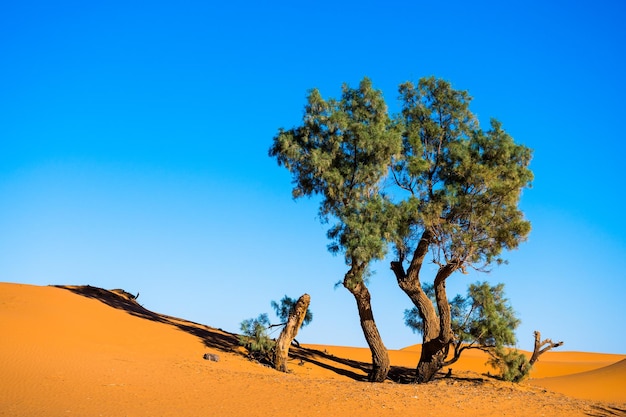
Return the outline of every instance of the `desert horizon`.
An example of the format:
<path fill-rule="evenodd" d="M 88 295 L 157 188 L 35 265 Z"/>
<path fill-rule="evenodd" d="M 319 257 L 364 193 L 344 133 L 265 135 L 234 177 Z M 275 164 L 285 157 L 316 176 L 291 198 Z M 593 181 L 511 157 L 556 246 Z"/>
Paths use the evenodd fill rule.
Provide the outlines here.
<path fill-rule="evenodd" d="M 542 356 L 528 379 L 517 385 L 493 378 L 494 370 L 486 366 L 486 353 L 468 350 L 453 367 L 449 378 L 442 374 L 429 384 L 400 383 L 409 380 L 419 357 L 420 345 L 390 351 L 392 370 L 386 383 L 365 382 L 371 359 L 368 348 L 306 344 L 290 349 L 289 373 L 282 373 L 248 359 L 235 334 L 145 309 L 122 291 L 112 291 L 86 286 L 37 286 L 14 283 L 0 283 L 0 321 L 4 337 L 0 343 L 2 383 L 0 390 L 0 416 L 121 416 L 214 415 L 249 416 L 282 413 L 289 415 L 396 415 L 415 412 L 420 415 L 509 416 L 550 415 L 595 416 L 624 415 L 626 411 L 626 355 L 587 352 L 551 351 Z M 218 361 L 203 360 L 205 353 L 217 355 Z"/>

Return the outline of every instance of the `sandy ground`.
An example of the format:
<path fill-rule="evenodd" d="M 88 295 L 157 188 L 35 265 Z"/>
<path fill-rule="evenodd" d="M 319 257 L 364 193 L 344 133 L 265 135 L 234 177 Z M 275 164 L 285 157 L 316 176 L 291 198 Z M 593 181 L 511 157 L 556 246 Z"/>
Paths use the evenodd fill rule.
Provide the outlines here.
<path fill-rule="evenodd" d="M 407 415 L 432 416 L 626 416 L 626 355 L 570 352 L 548 352 L 537 364 L 530 380 L 516 385 L 486 377 L 485 357 L 480 353 L 470 352 L 453 366 L 452 378 L 440 378 L 426 385 L 404 384 L 391 381 L 381 384 L 364 382 L 370 357 L 368 349 L 317 345 L 307 345 L 293 351 L 289 374 L 283 374 L 247 359 L 238 345 L 236 336 L 213 328 L 145 310 L 122 292 L 115 293 L 90 287 L 59 288 L 0 283 L 0 416 L 265 416 L 269 415 L 306 416 L 386 416 Z M 419 345 L 390 352 L 393 368 L 391 375 L 396 382 L 408 378 L 419 357 Z M 219 362 L 203 360 L 204 353 L 218 354 Z"/>

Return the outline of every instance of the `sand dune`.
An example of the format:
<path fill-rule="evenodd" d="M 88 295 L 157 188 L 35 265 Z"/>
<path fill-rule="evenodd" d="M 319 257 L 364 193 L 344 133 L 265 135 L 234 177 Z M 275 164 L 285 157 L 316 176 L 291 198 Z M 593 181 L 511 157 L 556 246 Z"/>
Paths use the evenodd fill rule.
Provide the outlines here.
<path fill-rule="evenodd" d="M 560 392 L 573 397 L 611 402 L 626 402 L 626 358 L 620 361 L 611 365 L 585 372 L 562 376 L 537 379 L 530 381 L 533 385 L 543 387 L 550 390 Z"/>
<path fill-rule="evenodd" d="M 626 355 L 606 355 L 591 353 L 549 352 L 537 366 L 532 380 L 518 386 L 481 375 L 486 369 L 481 352 L 471 352 L 455 365 L 452 378 L 441 378 L 427 385 L 393 383 L 375 384 L 364 382 L 370 358 L 368 349 L 332 346 L 308 345 L 294 350 L 288 375 L 247 360 L 237 342 L 237 336 L 214 328 L 155 313 L 145 309 L 122 291 L 113 292 L 91 287 L 59 288 L 0 283 L 0 416 L 264 416 L 272 414 L 307 416 L 344 416 L 355 415 L 392 416 L 406 414 L 425 416 L 446 415 L 480 416 L 587 415 L 624 415 L 626 407 Z M 393 379 L 397 381 L 410 376 L 419 356 L 419 346 L 391 352 Z M 205 352 L 219 355 L 219 362 L 203 360 Z"/>

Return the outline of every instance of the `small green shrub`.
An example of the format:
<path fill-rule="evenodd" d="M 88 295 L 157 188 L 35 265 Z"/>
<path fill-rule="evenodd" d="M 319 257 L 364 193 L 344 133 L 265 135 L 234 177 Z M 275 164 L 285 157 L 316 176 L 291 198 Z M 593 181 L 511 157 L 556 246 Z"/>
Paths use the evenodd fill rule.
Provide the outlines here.
<path fill-rule="evenodd" d="M 255 319 L 249 319 L 245 320 L 241 323 L 240 328 L 243 334 L 239 336 L 239 343 L 247 349 L 249 353 L 249 356 L 261 362 L 270 362 L 272 350 L 274 349 L 275 343 L 267 334 L 267 328 L 271 325 L 267 314 L 261 314 Z"/>
<path fill-rule="evenodd" d="M 501 348 L 493 350 L 492 354 L 492 358 L 487 362 L 493 367 L 500 370 L 500 376 L 503 380 L 513 382 L 519 382 L 526 378 L 530 374 L 531 367 L 528 360 L 525 355 L 520 352 L 516 349 L 508 349 Z"/>

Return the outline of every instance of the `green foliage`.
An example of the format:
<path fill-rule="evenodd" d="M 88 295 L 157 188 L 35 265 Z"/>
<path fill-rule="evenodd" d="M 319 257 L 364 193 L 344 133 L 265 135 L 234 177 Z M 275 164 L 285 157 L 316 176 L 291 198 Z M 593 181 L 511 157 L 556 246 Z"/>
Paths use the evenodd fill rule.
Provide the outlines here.
<path fill-rule="evenodd" d="M 514 249 L 530 232 L 530 224 L 517 207 L 522 189 L 530 184 L 533 174 L 528 168 L 532 151 L 521 145 L 517 145 L 496 120 L 492 120 L 489 131 L 483 131 L 469 108 L 471 98 L 467 92 L 453 89 L 448 82 L 430 77 L 420 80 L 417 86 L 407 83 L 401 85 L 402 112 L 399 123 L 403 128 L 403 154 L 394 163 L 393 170 L 396 184 L 408 193 L 406 198 L 398 204 L 398 219 L 395 246 L 399 254 L 410 253 L 425 231 L 429 231 L 434 260 L 440 265 L 451 265 L 461 270 L 470 266 L 481 270 L 493 262 L 502 262 L 500 255 L 503 249 Z"/>
<path fill-rule="evenodd" d="M 298 300 L 288 297 L 286 294 L 280 301 L 280 305 L 275 301 L 271 301 L 271 305 L 275 312 L 277 316 L 281 321 L 282 323 L 286 323 Z M 313 318 L 313 314 L 308 307 L 303 320 L 302 327 L 309 325 Z"/>
<path fill-rule="evenodd" d="M 488 362 L 490 365 L 501 372 L 500 376 L 503 380 L 513 382 L 520 382 L 527 377 L 531 369 L 527 357 L 516 349 L 512 349 L 496 348 L 492 353 L 491 358 Z"/>
<path fill-rule="evenodd" d="M 516 318 L 514 310 L 510 305 L 504 295 L 504 284 L 499 284 L 495 286 L 491 286 L 486 282 L 470 285 L 466 301 L 469 306 L 469 313 L 463 321 L 459 319 L 453 322 L 453 327 L 458 335 L 461 343 L 475 343 L 481 346 L 498 348 L 516 343 L 514 331 L 520 324 L 520 320 Z"/>
<path fill-rule="evenodd" d="M 261 314 L 255 319 L 249 319 L 245 320 L 241 323 L 240 328 L 243 334 L 239 336 L 239 343 L 247 349 L 251 357 L 252 357 L 260 361 L 269 361 L 275 343 L 267 334 L 267 328 L 271 325 L 267 314 Z"/>
<path fill-rule="evenodd" d="M 343 85 L 341 99 L 324 100 L 316 88 L 308 94 L 302 125 L 288 130 L 280 129 L 268 153 L 293 174 L 293 197 L 321 195 L 320 215 L 323 220 L 337 220 L 328 233 L 331 251 L 345 253 L 347 263 L 364 265 L 385 255 L 387 241 L 392 240 L 403 261 L 425 231 L 429 232 L 429 245 L 438 264 L 464 270 L 468 266 L 482 269 L 494 262 L 500 263 L 502 250 L 516 248 L 529 234 L 530 224 L 517 207 L 522 189 L 529 186 L 533 176 L 529 168 L 531 150 L 514 142 L 497 120 L 491 120 L 490 130 L 484 131 L 469 108 L 471 98 L 466 91 L 456 90 L 446 81 L 431 77 L 421 79 L 417 85 L 407 82 L 399 86 L 402 111 L 395 119 L 390 118 L 381 92 L 372 88 L 371 80 L 364 78 L 356 89 Z M 393 183 L 403 191 L 392 196 L 382 188 L 391 185 L 383 182 L 390 169 L 394 179 Z"/>
<path fill-rule="evenodd" d="M 514 330 L 519 326 L 520 322 L 504 294 L 504 284 L 499 284 L 491 287 L 487 282 L 477 283 L 469 285 L 467 296 L 457 295 L 450 301 L 452 329 L 455 336 L 454 343 L 460 347 L 465 346 L 476 346 L 482 348 L 493 348 L 514 345 L 516 341 Z M 415 332 L 423 333 L 423 321 L 416 306 L 409 310 L 405 310 L 405 324 Z M 424 284 L 424 290 L 434 302 L 434 287 L 429 284 Z"/>
<path fill-rule="evenodd" d="M 341 99 L 324 100 L 318 90 L 314 89 L 309 92 L 302 125 L 289 130 L 280 129 L 269 152 L 281 166 L 285 166 L 293 175 L 293 197 L 298 198 L 304 196 L 319 195 L 323 197 L 319 211 L 320 217 L 327 222 L 331 219 L 337 221 L 327 233 L 331 243 L 328 249 L 334 253 L 344 253 L 347 265 L 357 265 L 365 269 L 370 260 L 383 258 L 386 250 L 385 242 L 389 235 L 389 200 L 379 191 L 392 157 L 400 151 L 401 139 L 398 131 L 388 116 L 387 107 L 380 91 L 373 89 L 371 81 L 365 77 L 356 89 L 343 85 Z M 355 280 L 363 280 L 358 275 Z"/>

